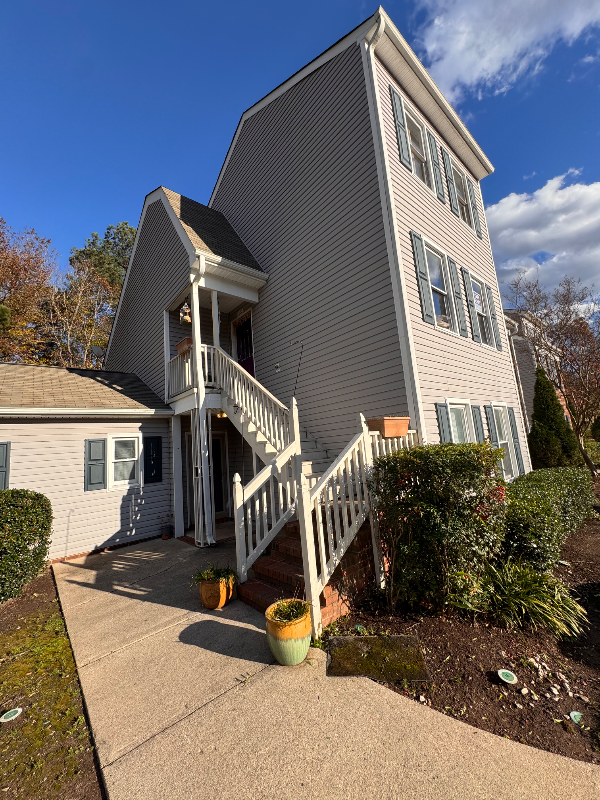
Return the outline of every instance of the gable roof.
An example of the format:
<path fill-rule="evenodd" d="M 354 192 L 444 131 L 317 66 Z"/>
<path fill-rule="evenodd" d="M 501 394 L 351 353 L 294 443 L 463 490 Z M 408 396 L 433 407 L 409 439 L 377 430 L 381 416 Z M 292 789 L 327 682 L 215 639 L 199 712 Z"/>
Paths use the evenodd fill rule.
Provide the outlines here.
<path fill-rule="evenodd" d="M 126 373 L 32 365 L 0 363 L 0 415 L 10 416 L 11 412 L 22 414 L 61 416 L 93 415 L 93 413 L 123 413 L 128 416 L 169 415 L 173 413 L 171 407 L 167 405 L 144 383 L 134 374 Z"/>
<path fill-rule="evenodd" d="M 215 255 L 257 270 L 263 271 L 248 249 L 244 244 L 224 215 L 218 211 L 177 193 L 163 186 L 162 189 L 175 214 L 180 221 L 193 246 L 211 253 Z"/>

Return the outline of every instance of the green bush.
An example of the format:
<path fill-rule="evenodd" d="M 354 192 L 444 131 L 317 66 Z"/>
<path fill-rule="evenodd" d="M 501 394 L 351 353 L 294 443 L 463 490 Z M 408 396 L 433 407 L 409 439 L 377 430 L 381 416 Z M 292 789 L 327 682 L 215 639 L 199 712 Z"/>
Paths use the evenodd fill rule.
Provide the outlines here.
<path fill-rule="evenodd" d="M 600 416 L 597 416 L 590 427 L 589 432 L 591 436 L 596 442 L 600 442 Z"/>
<path fill-rule="evenodd" d="M 591 476 L 587 469 L 569 467 L 552 469 L 540 469 L 516 478 L 507 488 L 508 504 L 504 545 L 504 556 L 532 563 L 536 568 L 546 571 L 551 570 L 559 558 L 561 546 L 571 532 L 575 530 L 586 518 L 593 517 L 595 500 Z"/>
<path fill-rule="evenodd" d="M 439 609 L 450 594 L 469 593 L 458 575 L 465 574 L 476 578 L 484 568 L 484 564 L 500 550 L 503 537 L 505 509 L 505 486 L 499 466 L 502 452 L 488 444 L 450 444 L 446 443 L 405 450 L 376 459 L 370 479 L 371 493 L 378 520 L 386 574 L 386 597 L 390 611 L 399 603 L 413 606 L 422 603 Z"/>
<path fill-rule="evenodd" d="M 548 468 L 580 464 L 582 460 L 576 437 L 568 422 L 553 385 L 547 377 L 542 367 L 538 367 L 536 371 L 536 378 L 533 402 L 532 425 L 528 438 L 529 449 L 534 469 Z"/>
<path fill-rule="evenodd" d="M 19 595 L 23 586 L 37 576 L 44 568 L 47 558 L 51 535 L 52 511 L 50 501 L 43 495 L 29 490 L 10 489 L 0 491 L 0 603 Z"/>
<path fill-rule="evenodd" d="M 592 439 L 585 440 L 585 449 L 593 463 L 596 465 L 600 464 L 600 442 Z"/>
<path fill-rule="evenodd" d="M 535 630 L 539 627 L 549 630 L 560 639 L 581 634 L 588 621 L 585 609 L 577 603 L 566 586 L 552 576 L 542 572 L 532 565 L 509 560 L 504 563 L 487 564 L 479 581 L 473 587 L 469 599 L 451 597 L 450 602 L 457 607 L 487 614 L 503 627 L 510 628 L 523 627 L 529 623 Z"/>

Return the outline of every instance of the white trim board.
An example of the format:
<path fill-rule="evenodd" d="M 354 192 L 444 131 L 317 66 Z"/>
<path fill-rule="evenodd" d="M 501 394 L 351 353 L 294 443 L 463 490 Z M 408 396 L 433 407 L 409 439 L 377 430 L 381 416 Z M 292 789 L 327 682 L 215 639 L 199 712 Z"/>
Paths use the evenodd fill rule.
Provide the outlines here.
<path fill-rule="evenodd" d="M 83 408 L 54 408 L 32 407 L 0 407 L 0 418 L 33 417 L 59 418 L 64 417 L 102 417 L 106 416 L 131 417 L 168 417 L 173 415 L 173 410 L 145 409 Z"/>

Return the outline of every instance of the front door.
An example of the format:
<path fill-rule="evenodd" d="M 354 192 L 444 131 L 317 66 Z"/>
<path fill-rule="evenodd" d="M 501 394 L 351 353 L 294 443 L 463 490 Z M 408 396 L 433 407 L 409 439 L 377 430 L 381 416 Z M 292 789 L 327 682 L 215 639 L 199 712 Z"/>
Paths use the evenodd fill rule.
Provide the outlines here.
<path fill-rule="evenodd" d="M 226 469 L 226 437 L 224 433 L 214 433 L 212 436 L 212 450 L 211 454 L 212 462 L 213 495 L 214 511 L 215 517 L 220 516 L 228 516 L 228 499 Z"/>
<path fill-rule="evenodd" d="M 252 332 L 252 326 L 251 317 L 248 317 L 245 321 L 238 325 L 235 331 L 236 335 L 237 353 L 237 358 L 238 362 L 248 373 L 254 377 L 253 341 Z"/>

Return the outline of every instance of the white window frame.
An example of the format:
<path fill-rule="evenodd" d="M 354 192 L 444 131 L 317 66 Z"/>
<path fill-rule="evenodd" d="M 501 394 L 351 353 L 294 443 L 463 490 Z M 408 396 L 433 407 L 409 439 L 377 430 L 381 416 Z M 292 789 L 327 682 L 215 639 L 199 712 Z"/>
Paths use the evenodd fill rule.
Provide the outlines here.
<path fill-rule="evenodd" d="M 452 442 L 454 443 L 454 434 L 452 428 L 452 419 L 450 411 L 452 407 L 463 407 L 466 419 L 466 429 L 468 433 L 468 437 L 467 441 L 470 443 L 476 443 L 476 438 L 473 420 L 471 401 L 467 399 L 453 398 L 446 398 L 445 400 L 448 410 L 448 415 L 450 422 L 450 433 Z"/>
<path fill-rule="evenodd" d="M 142 434 L 139 430 L 131 433 L 127 432 L 116 434 L 107 435 L 107 468 L 108 472 L 107 479 L 107 488 L 108 490 L 132 487 L 141 487 L 143 484 L 143 446 Z M 136 458 L 136 474 L 134 479 L 130 481 L 114 481 L 114 468 L 115 460 L 114 456 L 115 442 L 122 439 L 134 439 L 137 443 L 136 447 L 137 451 Z"/>
<path fill-rule="evenodd" d="M 502 446 L 501 445 L 495 413 L 495 409 L 499 408 L 503 409 L 505 425 L 507 429 L 508 439 L 508 454 L 511 462 L 512 472 L 512 476 L 508 479 L 504 474 L 504 467 L 502 464 L 503 477 L 507 480 L 511 481 L 518 476 L 518 471 L 517 462 L 512 435 L 512 431 L 508 414 L 508 406 L 506 402 L 492 401 L 490 404 L 492 408 L 492 412 L 494 416 L 494 423 L 496 427 L 496 431 L 498 436 L 498 447 Z"/>
<path fill-rule="evenodd" d="M 434 316 L 434 325 L 436 329 L 455 336 L 459 336 L 457 314 L 454 302 L 454 294 L 449 275 L 447 256 L 446 252 L 429 239 L 423 236 L 423 243 L 425 254 L 425 259 L 428 272 L 429 286 Z M 446 296 L 449 301 L 449 305 L 453 328 L 451 329 L 438 325 L 435 310 L 435 305 L 433 296 L 434 291 L 429 274 L 429 270 L 427 262 L 427 248 L 441 258 L 443 264 L 444 276 L 444 281 L 446 285 Z"/>
<path fill-rule="evenodd" d="M 460 213 L 460 209 L 461 201 L 459 200 L 458 189 L 453 173 L 453 181 L 455 186 L 457 201 L 459 208 L 459 219 L 464 224 L 475 234 L 475 229 L 473 219 L 473 215 L 470 202 L 470 198 L 468 193 L 467 178 L 465 171 L 458 163 L 452 155 L 450 155 L 450 160 L 452 169 L 458 172 L 462 179 L 465 191 L 466 199 L 466 206 L 470 222 L 466 222 Z"/>
<path fill-rule="evenodd" d="M 484 342 L 481 336 L 481 325 L 480 327 L 480 340 L 479 344 L 486 348 L 496 350 L 495 337 L 492 327 L 487 295 L 485 288 L 488 284 L 478 276 L 469 270 L 471 285 L 470 289 L 474 300 L 474 295 L 475 293 L 472 285 L 473 281 L 477 282 L 480 286 L 482 290 L 481 296 L 482 300 L 482 306 L 484 309 L 484 315 L 487 321 L 488 332 L 491 343 L 489 344 Z M 475 314 L 478 315 L 479 313 L 475 307 Z M 489 288 L 493 288 L 491 284 Z"/>
<path fill-rule="evenodd" d="M 425 125 L 408 105 L 404 100 L 403 102 L 406 121 L 406 130 L 411 157 L 411 169 L 412 173 L 419 183 L 427 188 L 433 193 L 433 179 L 430 154 L 428 149 L 429 145 L 427 137 L 427 130 Z M 413 147 L 408 124 L 409 118 L 420 131 L 423 145 L 423 154 L 426 173 L 428 177 L 428 182 L 422 181 L 420 177 L 416 174 L 414 167 Z"/>

